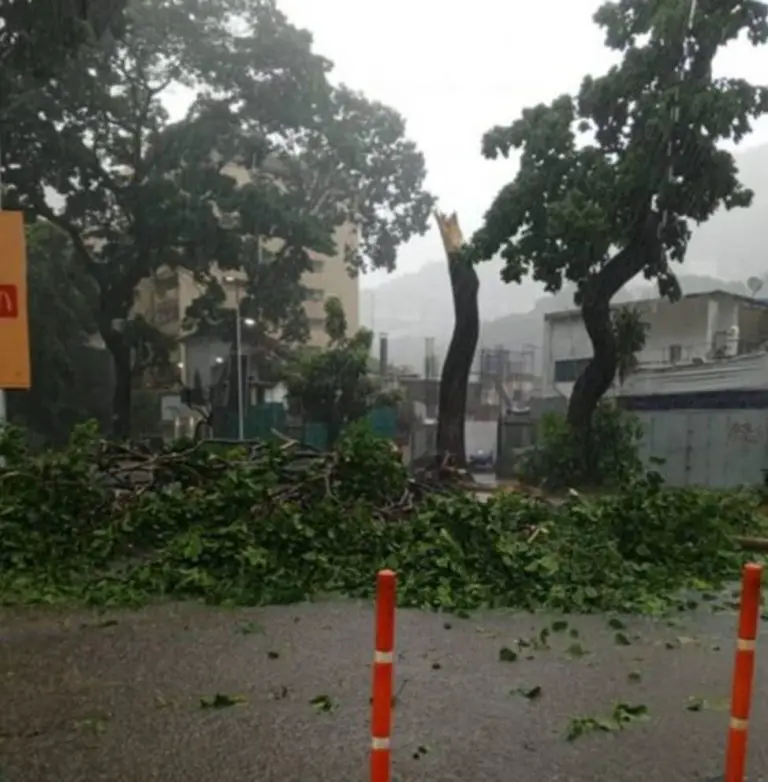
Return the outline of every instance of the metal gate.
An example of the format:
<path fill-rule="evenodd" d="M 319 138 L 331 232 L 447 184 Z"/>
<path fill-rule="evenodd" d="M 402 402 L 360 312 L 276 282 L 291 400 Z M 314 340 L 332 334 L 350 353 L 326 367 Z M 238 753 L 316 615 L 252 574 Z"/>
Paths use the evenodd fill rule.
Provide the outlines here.
<path fill-rule="evenodd" d="M 638 413 L 644 432 L 641 452 L 647 464 L 660 473 L 668 484 L 675 486 L 700 486 L 723 487 L 763 483 L 763 470 L 768 468 L 768 442 L 765 434 L 768 424 L 768 410 L 676 410 L 645 412 Z M 652 456 L 665 461 L 660 465 L 651 463 Z"/>

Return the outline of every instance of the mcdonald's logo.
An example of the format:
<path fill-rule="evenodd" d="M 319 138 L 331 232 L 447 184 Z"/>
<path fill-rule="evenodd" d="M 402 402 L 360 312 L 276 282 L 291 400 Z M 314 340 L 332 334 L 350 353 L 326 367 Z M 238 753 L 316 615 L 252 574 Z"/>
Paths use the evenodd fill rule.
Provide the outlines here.
<path fill-rule="evenodd" d="M 16 319 L 19 315 L 18 300 L 18 291 L 16 285 L 0 285 L 0 318 Z"/>

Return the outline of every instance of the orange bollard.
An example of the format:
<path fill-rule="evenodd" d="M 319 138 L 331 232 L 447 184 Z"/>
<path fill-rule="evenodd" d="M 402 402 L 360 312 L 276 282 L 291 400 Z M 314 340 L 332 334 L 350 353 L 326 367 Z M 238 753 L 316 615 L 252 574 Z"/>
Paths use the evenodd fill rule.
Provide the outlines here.
<path fill-rule="evenodd" d="M 726 753 L 725 782 L 744 782 L 746 770 L 747 738 L 754 668 L 755 649 L 760 607 L 762 565 L 750 563 L 743 568 L 738 635 L 732 689 L 731 714 Z"/>
<path fill-rule="evenodd" d="M 389 782 L 391 765 L 390 750 L 392 719 L 395 608 L 396 574 L 390 570 L 381 570 L 377 576 L 375 650 L 373 669 L 372 726 L 371 763 L 371 782 Z"/>

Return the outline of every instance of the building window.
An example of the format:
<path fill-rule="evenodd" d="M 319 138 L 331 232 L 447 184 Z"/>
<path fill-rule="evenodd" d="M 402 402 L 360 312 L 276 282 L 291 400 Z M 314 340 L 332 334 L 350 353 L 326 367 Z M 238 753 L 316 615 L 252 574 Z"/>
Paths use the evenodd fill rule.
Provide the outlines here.
<path fill-rule="evenodd" d="M 315 289 L 309 288 L 306 293 L 307 301 L 320 302 L 324 301 L 324 291 L 320 289 Z"/>
<path fill-rule="evenodd" d="M 309 317 L 308 320 L 310 329 L 325 329 L 326 322 L 325 318 L 315 317 Z"/>
<path fill-rule="evenodd" d="M 323 272 L 324 268 L 324 261 L 320 260 L 310 260 L 310 270 L 312 273 L 319 274 Z"/>
<path fill-rule="evenodd" d="M 669 346 L 669 359 L 671 363 L 677 363 L 681 361 L 682 357 L 682 346 L 678 344 L 674 344 Z"/>
<path fill-rule="evenodd" d="M 592 358 L 583 358 L 581 359 L 571 359 L 555 361 L 554 366 L 554 381 L 557 383 L 575 382 L 590 362 Z"/>

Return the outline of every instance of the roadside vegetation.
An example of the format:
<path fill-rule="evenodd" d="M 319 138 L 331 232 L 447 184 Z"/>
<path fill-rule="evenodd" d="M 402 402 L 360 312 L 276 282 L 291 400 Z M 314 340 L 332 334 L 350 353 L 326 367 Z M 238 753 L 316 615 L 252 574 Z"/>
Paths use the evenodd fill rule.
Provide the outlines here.
<path fill-rule="evenodd" d="M 483 502 L 465 491 L 413 480 L 390 445 L 358 422 L 345 430 L 331 453 L 319 453 L 292 443 L 215 450 L 206 444 L 178 442 L 157 453 L 102 442 L 89 427 L 79 429 L 65 450 L 29 453 L 19 430 L 5 430 L 0 445 L 7 464 L 0 472 L 0 594 L 5 603 L 85 603 L 99 605 L 136 605 L 159 599 L 194 599 L 216 604 L 249 605 L 292 602 L 330 594 L 370 596 L 376 570 L 387 565 L 399 572 L 402 605 L 452 611 L 499 607 L 534 610 L 660 612 L 678 605 L 684 587 L 704 589 L 738 577 L 742 555 L 735 537 L 760 533 L 759 493 L 665 488 L 656 477 L 635 469 L 610 493 L 583 497 L 572 491 L 563 502 L 553 503 L 505 491 Z"/>

